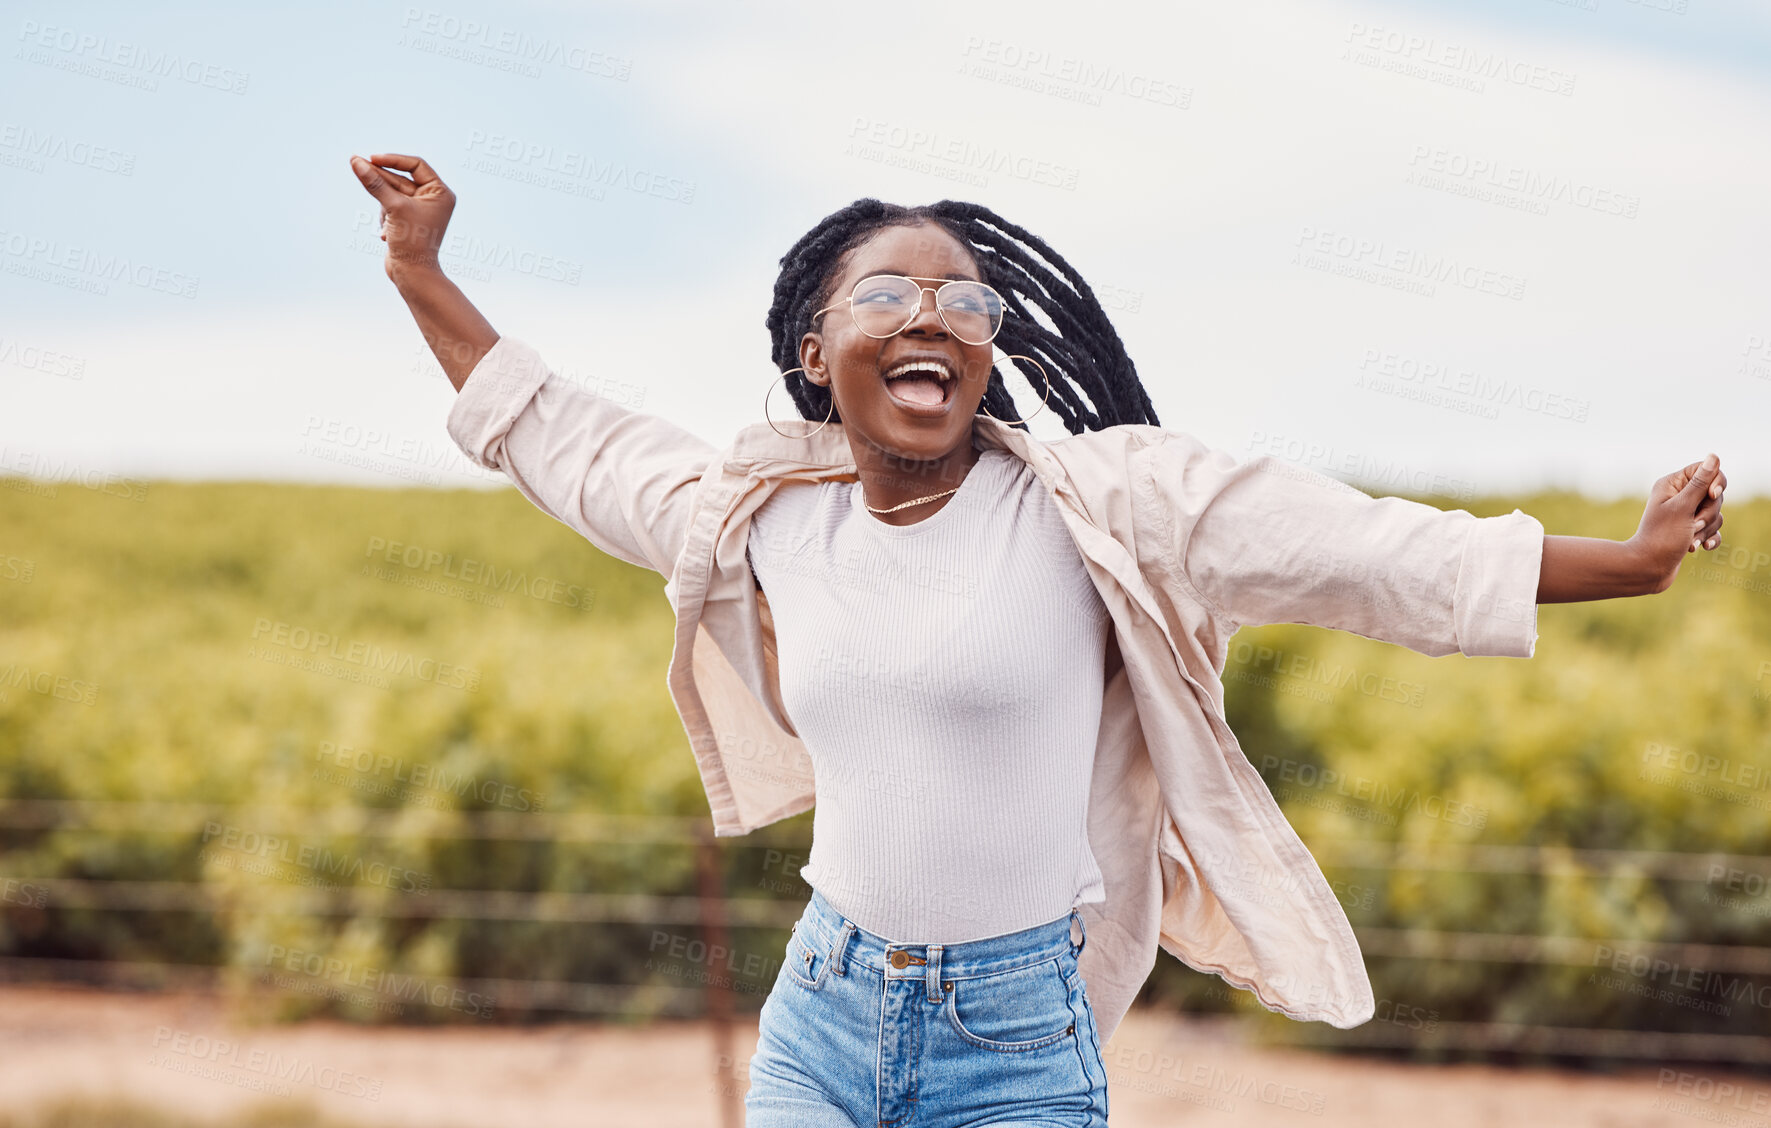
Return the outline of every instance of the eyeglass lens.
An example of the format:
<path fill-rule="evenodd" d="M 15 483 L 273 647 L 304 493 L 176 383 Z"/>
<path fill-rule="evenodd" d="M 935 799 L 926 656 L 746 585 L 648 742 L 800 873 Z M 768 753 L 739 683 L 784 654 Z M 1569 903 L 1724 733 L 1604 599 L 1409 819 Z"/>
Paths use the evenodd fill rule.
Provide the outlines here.
<path fill-rule="evenodd" d="M 918 283 L 901 276 L 882 275 L 862 279 L 854 289 L 850 306 L 855 322 L 862 332 L 875 337 L 889 337 L 905 329 L 920 311 L 922 290 Z M 982 283 L 971 281 L 955 281 L 941 286 L 937 292 L 936 309 L 943 323 L 960 340 L 969 344 L 983 344 L 993 339 L 1001 324 L 1003 313 L 1002 300 L 994 289 Z"/>

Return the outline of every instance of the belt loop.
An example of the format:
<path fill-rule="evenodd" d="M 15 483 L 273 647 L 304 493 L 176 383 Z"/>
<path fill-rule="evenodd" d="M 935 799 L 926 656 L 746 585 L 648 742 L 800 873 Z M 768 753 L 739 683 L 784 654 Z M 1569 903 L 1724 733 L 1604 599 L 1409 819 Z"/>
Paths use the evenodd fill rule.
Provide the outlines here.
<path fill-rule="evenodd" d="M 1081 940 L 1072 939 L 1073 955 L 1079 956 L 1086 945 L 1086 925 L 1079 910 L 1074 907 L 1071 911 L 1071 918 L 1081 930 Z"/>
<path fill-rule="evenodd" d="M 936 1003 L 941 1002 L 940 982 L 943 944 L 931 944 L 926 947 L 927 966 L 925 972 L 926 996 L 929 1002 Z"/>
<path fill-rule="evenodd" d="M 846 956 L 850 939 L 855 934 L 855 925 L 844 918 L 842 927 L 830 957 L 833 969 L 838 976 L 846 976 Z"/>

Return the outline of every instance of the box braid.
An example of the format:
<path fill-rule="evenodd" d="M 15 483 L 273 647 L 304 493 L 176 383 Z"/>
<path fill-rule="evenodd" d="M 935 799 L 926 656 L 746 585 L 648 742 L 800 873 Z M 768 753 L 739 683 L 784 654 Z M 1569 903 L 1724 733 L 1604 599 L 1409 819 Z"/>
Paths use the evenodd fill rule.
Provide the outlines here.
<path fill-rule="evenodd" d="M 1083 278 L 1042 240 L 983 206 L 950 199 L 908 208 L 865 197 L 829 215 L 804 236 L 783 256 L 766 322 L 778 371 L 798 367 L 798 344 L 813 327 L 812 312 L 829 305 L 842 258 L 885 226 L 936 222 L 973 253 L 984 280 L 1004 297 L 1005 319 L 994 344 L 1004 352 L 1033 356 L 1051 377 L 1050 406 L 1072 435 L 1121 423 L 1158 423 L 1152 404 L 1121 341 L 1094 294 Z M 806 419 L 840 421 L 828 389 L 809 382 L 802 370 L 786 378 L 790 397 Z M 995 364 L 980 407 L 1003 419 L 1020 415 Z M 1026 378 L 1036 397 L 1045 394 L 1039 370 L 1019 360 L 1010 362 Z M 1028 306 L 1036 307 L 1058 330 L 1049 331 L 1031 315 Z"/>

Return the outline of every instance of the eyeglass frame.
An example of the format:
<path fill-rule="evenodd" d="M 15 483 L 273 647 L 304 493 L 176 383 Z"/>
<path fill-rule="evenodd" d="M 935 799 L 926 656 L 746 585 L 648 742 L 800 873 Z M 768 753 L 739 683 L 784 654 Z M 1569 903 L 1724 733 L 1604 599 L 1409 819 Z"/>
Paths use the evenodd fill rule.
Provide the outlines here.
<path fill-rule="evenodd" d="M 939 304 L 939 292 L 949 284 L 966 283 L 983 286 L 995 295 L 1004 312 L 989 338 L 982 342 L 968 342 L 961 338 L 962 343 L 982 345 L 992 343 L 1007 319 L 1008 307 L 1000 292 L 986 282 L 969 279 L 945 279 L 927 276 L 911 276 L 882 272 L 868 275 L 856 281 L 849 297 L 813 313 L 811 320 L 815 322 L 826 313 L 847 303 L 857 330 L 872 339 L 884 340 L 900 334 L 912 324 L 921 313 L 921 293 L 930 292 L 936 294 L 934 308 L 943 327 L 957 338 L 958 334 L 945 319 L 944 312 Z M 901 278 L 912 282 L 935 281 L 943 284 L 937 287 L 918 286 L 918 305 L 915 311 L 898 330 L 884 336 L 876 336 L 863 329 L 853 314 L 854 291 L 864 282 L 878 277 Z"/>

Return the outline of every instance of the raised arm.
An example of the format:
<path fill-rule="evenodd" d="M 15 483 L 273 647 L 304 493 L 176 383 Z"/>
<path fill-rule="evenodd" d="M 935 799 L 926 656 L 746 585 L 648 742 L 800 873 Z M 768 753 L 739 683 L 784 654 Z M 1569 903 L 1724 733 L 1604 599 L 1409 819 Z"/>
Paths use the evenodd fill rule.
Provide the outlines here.
<path fill-rule="evenodd" d="M 455 196 L 420 157 L 377 153 L 370 162 L 353 156 L 352 171 L 384 208 L 383 238 L 389 245 L 386 268 L 458 394 L 447 419 L 448 431 L 463 453 L 477 465 L 503 472 L 527 499 L 610 555 L 670 576 L 686 540 L 695 487 L 716 452 L 711 444 L 667 420 L 625 407 L 556 374 L 527 342 L 498 334 L 439 267 L 438 254 Z M 410 180 L 387 169 L 412 172 Z"/>
<path fill-rule="evenodd" d="M 373 154 L 368 160 L 353 154 L 350 165 L 365 189 L 382 207 L 382 240 L 388 244 L 385 267 L 452 385 L 459 391 L 476 365 L 498 340 L 497 332 L 440 267 L 439 255 L 445 230 L 455 205 L 455 195 L 422 158 L 400 154 Z M 394 169 L 410 173 L 410 178 L 397 174 Z"/>

